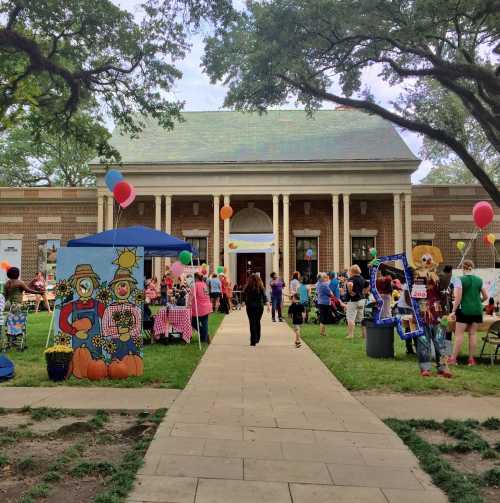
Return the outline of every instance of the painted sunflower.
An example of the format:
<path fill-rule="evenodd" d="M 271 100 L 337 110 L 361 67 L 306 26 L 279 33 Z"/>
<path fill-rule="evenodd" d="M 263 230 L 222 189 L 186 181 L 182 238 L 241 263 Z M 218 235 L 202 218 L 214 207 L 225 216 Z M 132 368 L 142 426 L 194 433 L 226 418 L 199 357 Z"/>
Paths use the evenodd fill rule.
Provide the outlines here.
<path fill-rule="evenodd" d="M 108 340 L 103 343 L 103 348 L 108 354 L 113 355 L 116 351 L 116 346 L 113 342 Z"/>
<path fill-rule="evenodd" d="M 97 336 L 92 337 L 92 341 L 93 345 L 97 348 L 101 348 L 103 345 L 103 340 L 101 336 L 97 335 Z"/>
<path fill-rule="evenodd" d="M 56 298 L 63 299 L 69 296 L 72 292 L 72 288 L 67 280 L 61 280 L 56 284 L 55 289 Z"/>
<path fill-rule="evenodd" d="M 55 339 L 55 343 L 56 345 L 67 346 L 71 346 L 71 339 L 72 339 L 70 335 L 62 332 L 59 332 Z"/>
<path fill-rule="evenodd" d="M 134 303 L 138 305 L 143 304 L 145 300 L 145 295 L 143 290 L 141 289 L 136 289 L 133 295 Z"/>
<path fill-rule="evenodd" d="M 113 296 L 110 290 L 107 288 L 106 284 L 103 284 L 96 294 L 96 299 L 105 305 L 109 305 L 112 301 L 113 300 Z"/>

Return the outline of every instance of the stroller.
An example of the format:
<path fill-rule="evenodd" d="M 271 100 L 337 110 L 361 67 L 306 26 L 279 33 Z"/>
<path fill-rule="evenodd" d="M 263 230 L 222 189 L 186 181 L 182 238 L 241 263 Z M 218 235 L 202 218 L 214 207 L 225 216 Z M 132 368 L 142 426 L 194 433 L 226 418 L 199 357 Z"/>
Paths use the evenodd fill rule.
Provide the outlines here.
<path fill-rule="evenodd" d="M 6 351 L 11 348 L 17 348 L 18 351 L 24 351 L 27 347 L 27 331 L 28 309 L 24 309 L 17 306 L 12 306 L 6 316 L 6 321 L 5 332 L 1 339 L 1 350 Z"/>

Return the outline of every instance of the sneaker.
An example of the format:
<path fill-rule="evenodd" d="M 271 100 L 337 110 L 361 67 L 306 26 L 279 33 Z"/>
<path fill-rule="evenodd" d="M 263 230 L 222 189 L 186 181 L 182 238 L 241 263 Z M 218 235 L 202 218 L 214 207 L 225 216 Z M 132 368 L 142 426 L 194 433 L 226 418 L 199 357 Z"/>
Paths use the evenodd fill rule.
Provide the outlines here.
<path fill-rule="evenodd" d="M 432 375 L 432 373 L 428 370 L 421 370 L 420 373 L 422 377 L 431 377 Z"/>
<path fill-rule="evenodd" d="M 452 378 L 452 373 L 447 370 L 439 370 L 437 374 L 439 377 L 448 378 Z"/>
<path fill-rule="evenodd" d="M 473 366 L 477 365 L 477 364 L 474 358 L 472 357 L 471 356 L 468 360 L 468 366 Z"/>
<path fill-rule="evenodd" d="M 284 322 L 284 319 L 283 318 L 279 318 L 279 322 Z"/>
<path fill-rule="evenodd" d="M 272 319 L 272 322 L 276 322 L 276 319 Z"/>
<path fill-rule="evenodd" d="M 455 357 L 451 356 L 448 359 L 448 365 L 458 365 L 457 360 Z"/>

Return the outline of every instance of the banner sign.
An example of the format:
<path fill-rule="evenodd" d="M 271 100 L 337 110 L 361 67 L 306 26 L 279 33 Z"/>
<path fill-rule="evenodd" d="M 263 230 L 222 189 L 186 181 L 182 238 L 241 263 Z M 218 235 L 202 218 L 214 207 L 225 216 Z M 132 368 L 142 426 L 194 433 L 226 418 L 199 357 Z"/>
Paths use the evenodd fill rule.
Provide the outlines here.
<path fill-rule="evenodd" d="M 228 249 L 229 253 L 250 253 L 259 252 L 264 253 L 273 252 L 275 247 L 275 239 L 274 234 L 230 234 L 229 238 Z"/>

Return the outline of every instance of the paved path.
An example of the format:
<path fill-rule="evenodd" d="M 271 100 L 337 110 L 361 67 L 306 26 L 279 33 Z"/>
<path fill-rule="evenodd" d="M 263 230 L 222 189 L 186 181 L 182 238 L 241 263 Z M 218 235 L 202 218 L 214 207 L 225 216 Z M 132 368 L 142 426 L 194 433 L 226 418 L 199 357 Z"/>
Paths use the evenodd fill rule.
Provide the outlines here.
<path fill-rule="evenodd" d="M 130 389 L 97 387 L 91 388 L 67 387 L 2 387 L 0 389 L 0 407 L 20 409 L 25 406 L 36 407 L 52 407 L 69 409 L 90 410 L 104 409 L 109 410 L 154 410 L 160 408 L 169 408 L 180 392 L 179 390 L 142 388 L 134 388 Z"/>
<path fill-rule="evenodd" d="M 263 342 L 256 348 L 250 347 L 246 320 L 243 311 L 233 313 L 225 319 L 217 335 L 185 389 L 176 400 L 158 430 L 129 500 L 134 502 L 213 503 L 442 503 L 447 500 L 429 481 L 428 477 L 417 467 L 417 461 L 397 436 L 372 413 L 350 395 L 313 353 L 306 346 L 298 350 L 293 347 L 291 330 L 283 323 L 272 324 L 267 314 L 263 326 Z"/>
<path fill-rule="evenodd" d="M 434 419 L 440 421 L 448 418 L 453 419 L 474 419 L 482 421 L 490 417 L 500 418 L 500 397 L 496 396 L 475 397 L 468 395 L 453 396 L 444 394 L 424 395 L 386 394 L 364 393 L 354 393 L 356 398 L 379 417 L 383 419 L 390 417 L 402 419 Z"/>

